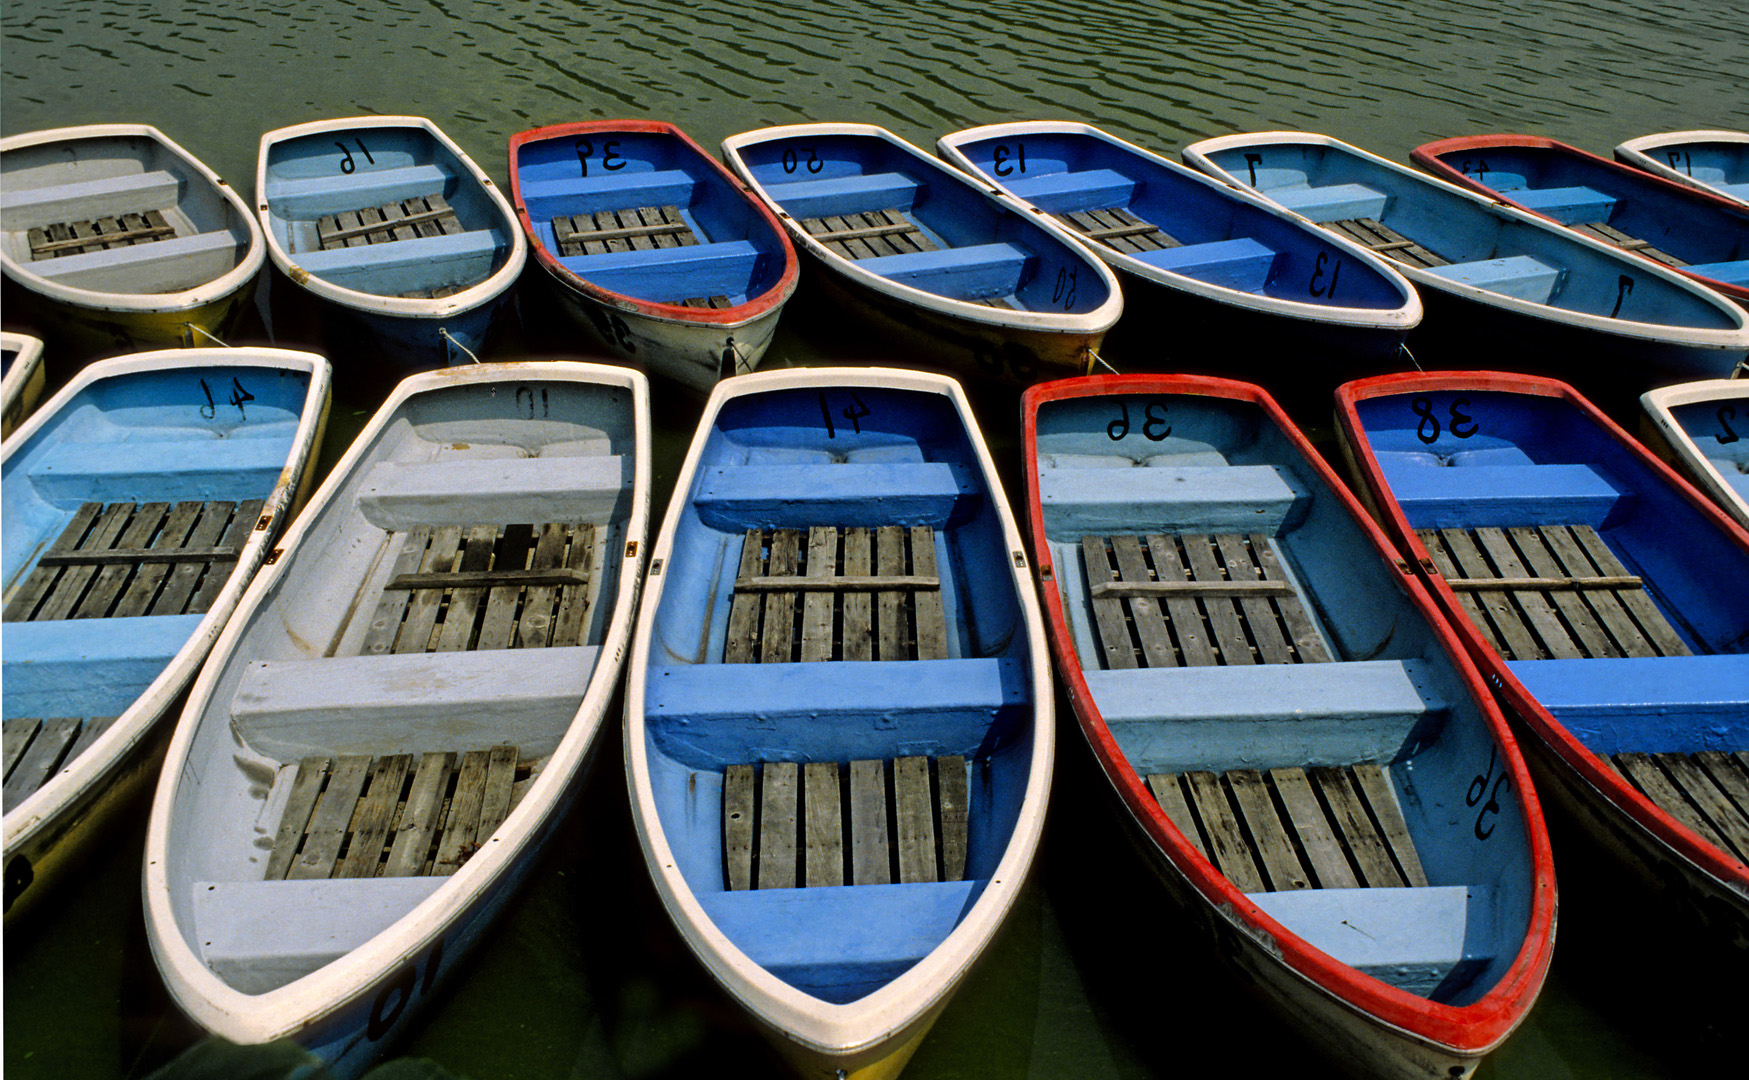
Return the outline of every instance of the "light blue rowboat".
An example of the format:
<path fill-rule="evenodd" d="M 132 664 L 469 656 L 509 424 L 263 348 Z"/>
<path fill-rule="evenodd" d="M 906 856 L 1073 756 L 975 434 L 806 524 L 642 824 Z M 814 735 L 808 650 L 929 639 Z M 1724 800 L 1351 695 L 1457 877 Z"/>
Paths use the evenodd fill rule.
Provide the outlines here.
<path fill-rule="evenodd" d="M 160 720 L 190 681 L 298 501 L 328 405 L 328 366 L 320 356 L 283 350 L 207 348 L 142 354 L 92 363 L 19 428 L 4 448 L 4 585 L 5 899 L 8 919 L 37 897 L 102 824 L 154 778 L 164 734 Z"/>
<path fill-rule="evenodd" d="M 410 116 L 371 116 L 311 122 L 267 132 L 261 139 L 256 178 L 257 208 L 272 261 L 293 284 L 314 296 L 345 333 L 362 333 L 368 349 L 379 353 L 389 374 L 476 361 L 503 313 L 526 259 L 526 241 L 506 200 L 482 169 L 428 119 Z"/>
<path fill-rule="evenodd" d="M 1749 378 L 1705 380 L 1657 388 L 1641 396 L 1646 442 L 1661 452 L 1740 524 L 1749 527 Z"/>
<path fill-rule="evenodd" d="M 1500 366 L 1560 371 L 1575 379 L 1640 390 L 1660 379 L 1724 376 L 1749 353 L 1749 330 L 1743 310 L 1707 288 L 1598 240 L 1578 236 L 1546 220 L 1322 135 L 1273 132 L 1226 136 L 1195 143 L 1183 151 L 1187 162 L 1238 186 L 1248 187 L 1316 223 L 1361 240 L 1394 260 L 1420 291 L 1429 313 L 1409 343 L 1422 361 L 1448 367 Z"/>
<path fill-rule="evenodd" d="M 1749 204 L 1749 132 L 1725 130 L 1689 130 L 1648 135 L 1624 141 L 1613 150 L 1617 160 L 1643 170 Z"/>

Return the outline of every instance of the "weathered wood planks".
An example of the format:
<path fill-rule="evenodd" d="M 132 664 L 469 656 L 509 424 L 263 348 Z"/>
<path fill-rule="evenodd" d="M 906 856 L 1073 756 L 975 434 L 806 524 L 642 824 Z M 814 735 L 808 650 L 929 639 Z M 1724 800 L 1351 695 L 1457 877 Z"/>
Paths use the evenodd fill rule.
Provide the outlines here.
<path fill-rule="evenodd" d="M 1403 236 L 1375 219 L 1357 218 L 1320 223 L 1325 227 L 1376 252 L 1415 268 L 1425 269 L 1448 265 L 1448 261 L 1417 243 Z"/>
<path fill-rule="evenodd" d="M 223 588 L 251 531 L 258 524 L 263 500 L 195 502 L 83 504 L 8 600 L 3 614 L 6 622 L 205 613 Z"/>
<path fill-rule="evenodd" d="M 1666 266 L 1680 268 L 1688 265 L 1685 261 L 1655 247 L 1647 240 L 1630 235 L 1603 221 L 1571 225 L 1574 231 L 1603 241 L 1617 247 L 1652 259 Z"/>
<path fill-rule="evenodd" d="M 1662 810 L 1713 845 L 1743 860 L 1749 860 L 1749 751 L 1704 751 L 1692 754 L 1627 752 L 1615 754 L 1611 760 L 1619 773 Z"/>
<path fill-rule="evenodd" d="M 519 765 L 516 747 L 499 746 L 462 753 L 395 754 L 372 759 L 369 755 L 317 756 L 304 759 L 285 783 L 291 784 L 265 873 L 266 880 L 347 877 L 452 875 L 490 836 L 509 814 L 519 796 L 518 780 L 531 766 Z"/>
<path fill-rule="evenodd" d="M 1143 666 L 1204 666 L 1227 664 L 1322 662 L 1332 658 L 1266 536 L 1259 534 L 1083 537 L 1082 548 L 1089 593 L 1105 668 L 1119 669 Z"/>
<path fill-rule="evenodd" d="M 176 236 L 175 227 L 167 222 L 161 210 L 153 209 L 135 213 L 124 213 L 88 221 L 53 224 L 28 230 L 27 235 L 31 260 L 50 259 L 167 239 Z"/>
<path fill-rule="evenodd" d="M 553 217 L 552 223 L 559 254 L 568 257 L 698 245 L 702 241 L 677 205 L 632 207 Z M 735 306 L 727 294 L 686 298 L 677 302 L 688 307 L 722 309 Z"/>
<path fill-rule="evenodd" d="M 1421 529 L 1416 531 L 1467 615 L 1492 646 L 1508 660 L 1688 655 L 1690 650 L 1647 591 L 1641 578 L 1631 575 L 1592 526 L 1543 525 L 1538 527 Z"/>
<path fill-rule="evenodd" d="M 317 228 L 318 239 L 323 250 L 345 247 L 355 247 L 421 237 L 457 234 L 464 230 L 454 210 L 439 193 L 431 193 L 377 207 L 370 207 L 319 218 Z"/>
<path fill-rule="evenodd" d="M 933 531 L 929 526 L 874 528 L 749 529 L 745 534 L 731 606 L 724 658 L 727 663 L 935 659 L 948 657 L 948 633 Z"/>
<path fill-rule="evenodd" d="M 1104 244 L 1119 252 L 1130 254 L 1181 246 L 1179 241 L 1156 226 L 1140 218 L 1125 208 L 1108 208 L 1062 213 L 1053 216 L 1087 238 Z"/>
<path fill-rule="evenodd" d="M 776 762 L 732 765 L 725 769 L 723 791 L 723 840 L 725 883 L 730 890 L 963 880 L 966 871 L 969 789 L 966 758 L 959 756 L 854 761 L 845 764 Z"/>
<path fill-rule="evenodd" d="M 6 813 L 37 790 L 58 772 L 72 763 L 114 721 L 114 717 L 72 718 L 15 718 L 6 720 L 3 727 L 4 767 L 4 786 L 0 793 Z"/>
<path fill-rule="evenodd" d="M 1242 892 L 1331 888 L 1424 886 L 1428 883 L 1390 779 L 1380 765 L 1363 763 L 1344 767 L 1241 769 L 1219 774 L 1203 771 L 1147 776 L 1148 785 L 1170 820 Z"/>
<path fill-rule="evenodd" d="M 833 251 L 851 260 L 937 250 L 939 246 L 926 235 L 918 224 L 897 207 L 844 215 L 834 215 L 802 220 L 803 228 Z"/>

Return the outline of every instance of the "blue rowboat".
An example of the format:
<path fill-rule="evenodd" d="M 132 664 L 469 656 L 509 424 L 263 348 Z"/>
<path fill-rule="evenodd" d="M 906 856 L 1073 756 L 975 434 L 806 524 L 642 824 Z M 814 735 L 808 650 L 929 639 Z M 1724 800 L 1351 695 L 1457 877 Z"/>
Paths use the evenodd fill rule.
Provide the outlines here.
<path fill-rule="evenodd" d="M 1712 192 L 1749 205 L 1749 132 L 1722 130 L 1689 130 L 1648 135 L 1624 141 L 1613 150 L 1617 160 L 1645 171 Z"/>
<path fill-rule="evenodd" d="M 1657 388 L 1642 395 L 1645 442 L 1724 508 L 1739 524 L 1749 527 L 1749 379 L 1705 380 Z"/>
<path fill-rule="evenodd" d="M 1349 372 L 1362 365 L 1396 364 L 1404 337 L 1421 319 L 1421 302 L 1410 283 L 1382 258 L 1349 241 L 1338 239 L 1254 194 L 1230 186 L 1083 123 L 1032 121 L 984 126 L 944 136 L 937 144 L 943 157 L 1072 230 L 1121 276 L 1132 324 L 1143 321 L 1150 336 L 1166 336 L 1168 355 L 1180 365 L 1194 356 L 1228 357 L 1238 350 L 1293 369 L 1331 360 Z"/>
<path fill-rule="evenodd" d="M 1479 358 L 1502 357 L 1527 366 L 1553 368 L 1638 392 L 1659 379 L 1722 377 L 1749 353 L 1749 331 L 1742 308 L 1672 271 L 1547 221 L 1323 135 L 1276 132 L 1228 136 L 1197 142 L 1183 151 L 1186 162 L 1238 186 L 1246 186 L 1332 231 L 1356 238 L 1394 259 L 1420 292 L 1429 313 L 1409 343 L 1425 360 L 1449 367 L 1474 367 Z"/>
<path fill-rule="evenodd" d="M 804 1077 L 889 1078 L 900 1071 L 1012 908 L 1039 845 L 1054 755 L 1052 697 L 1043 630 L 1020 538 L 963 391 L 948 377 L 889 369 L 824 368 L 761 372 L 720 382 L 707 404 L 653 552 L 628 679 L 625 745 L 633 818 L 656 889 L 682 937 L 707 970 Z"/>
<path fill-rule="evenodd" d="M 526 362 L 447 369 L 412 376 L 396 387 L 328 477 L 246 596 L 193 688 L 171 743 L 148 823 L 144 885 L 147 936 L 164 983 L 181 1011 L 214 1036 L 239 1044 L 295 1040 L 336 1076 L 360 1075 L 457 971 L 526 876 L 580 788 L 621 671 L 635 606 L 649 505 L 649 411 L 646 379 L 631 369 L 567 362 Z"/>
<path fill-rule="evenodd" d="M 265 133 L 259 148 L 256 185 L 259 218 L 273 263 L 296 286 L 315 298 L 342 338 L 361 336 L 367 352 L 382 358 L 386 372 L 401 373 L 476 361 L 502 314 L 526 259 L 526 241 L 506 200 L 479 166 L 427 118 L 406 116 L 371 116 L 310 122 Z"/>
<path fill-rule="evenodd" d="M 140 354 L 93 363 L 78 374 L 4 443 L 4 623 L 4 822 L 5 908 L 8 921 L 37 900 L 96 834 L 154 780 L 166 737 L 160 721 L 189 684 L 280 529 L 301 500 L 307 461 L 319 441 L 329 397 L 329 367 L 319 355 L 281 350 L 200 348 Z"/>
<path fill-rule="evenodd" d="M 798 249 L 812 257 L 819 271 L 814 277 L 834 301 L 860 312 L 887 335 L 928 357 L 973 374 L 1026 382 L 1047 375 L 1089 372 L 1104 336 L 1121 314 L 1122 300 L 1114 274 L 1081 244 L 1016 201 L 880 128 L 861 124 L 807 124 L 763 129 L 728 137 L 722 146 L 729 165 L 777 215 Z"/>
<path fill-rule="evenodd" d="M 43 365 L 43 343 L 39 338 L 5 331 L 0 335 L 0 404 L 4 406 L 0 414 L 0 437 L 9 436 L 22 420 L 36 406 L 46 382 L 46 374 Z"/>
<path fill-rule="evenodd" d="M 0 271 L 23 288 L 37 312 L 40 326 L 78 351 L 89 353 L 210 344 L 226 335 L 249 302 L 266 255 L 262 234 L 243 199 L 204 164 L 153 126 L 134 124 L 97 124 L 28 133 L 0 139 Z"/>
<path fill-rule="evenodd" d="M 1385 529 L 1423 573 L 1465 645 L 1516 720 L 1540 795 L 1628 872 L 1614 875 L 1609 888 L 1636 881 L 1670 913 L 1669 926 L 1703 927 L 1739 957 L 1749 942 L 1749 694 L 1749 534 L 1567 385 L 1547 379 L 1493 372 L 1386 376 L 1347 384 L 1337 392 L 1339 437 Z"/>
<path fill-rule="evenodd" d="M 1521 135 L 1484 135 L 1441 140 L 1421 145 L 1411 152 L 1412 160 L 1442 179 L 1509 203 L 1673 269 L 1749 307 L 1749 209 L 1723 197 L 1634 169 L 1551 139 Z"/>
<path fill-rule="evenodd" d="M 784 304 L 794 292 L 798 276 L 796 254 L 778 221 L 716 160 L 674 125 L 651 121 L 613 120 L 552 125 L 512 135 L 509 146 L 510 197 L 525 235 L 566 313 L 606 348 L 623 359 L 705 394 L 721 376 L 752 372 L 771 343 Z"/>
<path fill-rule="evenodd" d="M 1279 406 L 1255 385 L 1187 375 L 1125 375 L 1066 380 L 1029 387 L 1022 404 L 1028 514 L 1054 654 L 1081 729 L 1134 837 L 1171 898 L 1254 986 L 1347 1073 L 1373 1076 L 1464 1077 L 1521 1022 L 1539 994 L 1552 954 L 1556 899 L 1550 847 L 1524 762 L 1484 682 L 1414 574 Z"/>

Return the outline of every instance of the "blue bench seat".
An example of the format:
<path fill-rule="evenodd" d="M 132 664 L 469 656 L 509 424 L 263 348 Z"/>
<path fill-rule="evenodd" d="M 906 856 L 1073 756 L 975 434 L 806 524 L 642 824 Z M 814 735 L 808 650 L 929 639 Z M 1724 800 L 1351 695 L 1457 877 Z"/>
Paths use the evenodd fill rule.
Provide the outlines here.
<path fill-rule="evenodd" d="M 378 207 L 420 196 L 449 191 L 454 179 L 449 171 L 435 164 L 365 170 L 352 173 L 298 179 L 270 178 L 267 183 L 266 200 L 275 216 L 288 219 L 309 219 L 361 209 Z"/>
<path fill-rule="evenodd" d="M 1606 756 L 1630 751 L 1692 753 L 1704 750 L 1746 750 L 1745 733 L 1749 731 L 1749 653 L 1684 656 L 1559 659 L 1509 662 L 1508 667 L 1524 686 L 1592 751 Z"/>
<path fill-rule="evenodd" d="M 804 527 L 827 524 L 843 527 L 871 527 L 883 525 L 939 525 L 968 518 L 982 503 L 982 484 L 970 468 L 949 462 L 897 462 L 725 466 L 702 469 L 693 503 L 709 526 L 737 531 L 751 527 Z"/>
<path fill-rule="evenodd" d="M 793 218 L 804 219 L 892 208 L 907 210 L 914 204 L 919 188 L 917 180 L 900 173 L 878 173 L 814 180 L 798 180 L 767 184 L 765 190 L 768 196 Z"/>
<path fill-rule="evenodd" d="M 548 180 L 522 180 L 519 191 L 530 219 L 537 224 L 548 222 L 553 216 L 651 206 L 688 206 L 692 201 L 695 184 L 693 177 L 681 170 L 628 169 L 610 172 L 597 169 L 588 177 L 577 176 Z"/>
<path fill-rule="evenodd" d="M 1683 268 L 1690 273 L 1732 285 L 1749 285 L 1749 258 L 1728 261 L 1690 265 Z"/>
<path fill-rule="evenodd" d="M 1427 998 L 1443 984 L 1461 986 L 1492 961 L 1493 955 L 1476 951 L 1496 942 L 1494 890 L 1484 884 L 1403 888 L 1315 889 L 1247 894 L 1247 898 L 1295 934 L 1341 962 L 1407 992 Z"/>
<path fill-rule="evenodd" d="M 298 267 L 337 286 L 378 295 L 395 295 L 447 285 L 478 282 L 488 276 L 504 242 L 494 230 L 472 230 L 454 234 L 412 238 L 380 243 L 296 253 L 292 258 Z"/>
<path fill-rule="evenodd" d="M 8 231 L 16 231 L 55 224 L 94 220 L 119 214 L 168 209 L 177 205 L 180 188 L 180 180 L 169 171 L 152 170 L 119 176 L 31 188 L 8 187 L 0 193 L 0 210 L 4 211 Z"/>
<path fill-rule="evenodd" d="M 1241 238 L 1153 250 L 1134 254 L 1133 258 L 1156 268 L 1187 276 L 1214 285 L 1249 293 L 1260 293 L 1266 284 L 1277 254 L 1274 250 L 1252 238 Z"/>
<path fill-rule="evenodd" d="M 205 616 L 200 614 L 5 622 L 0 630 L 0 652 L 3 656 L 4 705 L 6 717 L 114 716 L 132 704 L 186 644 Z"/>
<path fill-rule="evenodd" d="M 1469 285 L 1494 293 L 1539 304 L 1548 303 L 1567 271 L 1549 265 L 1528 254 L 1501 258 L 1462 262 L 1424 269 L 1424 273 L 1457 283 Z"/>
<path fill-rule="evenodd" d="M 288 439 L 210 438 L 142 440 L 124 443 L 64 443 L 32 465 L 27 475 L 39 495 L 49 501 L 133 502 L 265 498 L 286 466 L 289 446 Z"/>
<path fill-rule="evenodd" d="M 725 295 L 733 297 L 745 295 L 762 256 L 759 248 L 747 240 L 560 257 L 560 265 L 602 289 L 655 302 L 672 303 L 695 297 Z"/>
<path fill-rule="evenodd" d="M 1028 201 L 1048 213 L 1066 213 L 1117 206 L 1128 206 L 1133 199 L 1138 183 L 1130 177 L 1111 169 L 1092 169 L 1032 175 L 1007 181 L 1006 188 L 1011 194 Z"/>
<path fill-rule="evenodd" d="M 1599 470 L 1587 464 L 1544 464 L 1536 465 L 1471 465 L 1433 469 L 1416 466 L 1386 466 L 1387 478 L 1410 523 L 1417 528 L 1477 527 L 1488 526 L 1508 527 L 1553 524 L 1587 524 L 1600 528 L 1618 504 L 1632 496 Z"/>
<path fill-rule="evenodd" d="M 1155 467 L 1043 469 L 1040 473 L 1040 497 L 1052 538 L 1079 542 L 1082 536 L 1144 531 L 1209 534 L 1236 532 L 1274 534 L 1295 526 L 1310 505 L 1310 494 L 1289 473 L 1274 466 L 1200 466 L 1164 465 Z"/>
<path fill-rule="evenodd" d="M 954 299 L 969 300 L 987 299 L 1012 295 L 1019 289 L 1029 256 L 1025 250 L 1013 244 L 1003 242 L 865 258 L 855 262 L 858 267 L 897 283 Z"/>
<path fill-rule="evenodd" d="M 22 263 L 23 270 L 67 287 L 133 295 L 184 291 L 207 283 L 235 269 L 243 241 L 231 232 L 222 230 L 173 237 L 144 243 Z"/>
<path fill-rule="evenodd" d="M 420 462 L 382 462 L 372 467 L 359 491 L 358 505 L 366 520 L 383 529 L 406 529 L 421 525 L 470 525 L 480 523 L 533 523 L 605 521 L 631 483 L 631 459 L 617 455 L 590 454 L 577 456 L 465 458 Z"/>
<path fill-rule="evenodd" d="M 1575 186 L 1540 188 L 1519 188 L 1500 192 L 1504 197 L 1529 209 L 1566 225 L 1608 221 L 1618 200 L 1592 188 L 1580 185 Z"/>
<path fill-rule="evenodd" d="M 1390 201 L 1387 195 L 1363 184 L 1349 183 L 1302 188 L 1281 188 L 1268 190 L 1263 193 L 1286 208 L 1317 222 L 1346 220 L 1357 218 L 1381 219 Z"/>

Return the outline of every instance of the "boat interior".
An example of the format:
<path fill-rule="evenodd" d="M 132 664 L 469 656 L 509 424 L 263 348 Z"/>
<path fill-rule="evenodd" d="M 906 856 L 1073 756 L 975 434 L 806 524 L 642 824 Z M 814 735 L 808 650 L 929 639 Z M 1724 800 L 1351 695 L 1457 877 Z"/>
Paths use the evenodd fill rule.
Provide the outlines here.
<path fill-rule="evenodd" d="M 540 243 L 564 268 L 600 288 L 651 302 L 726 309 L 750 302 L 777 285 L 785 272 L 784 248 L 777 233 L 725 176 L 687 142 L 666 133 L 629 131 L 557 136 L 519 144 L 510 167 L 517 173 L 519 198 Z"/>
<path fill-rule="evenodd" d="M 410 126 L 322 131 L 283 139 L 264 147 L 263 191 L 257 194 L 268 207 L 267 228 L 288 259 L 301 270 L 339 287 L 380 296 L 433 298 L 447 296 L 483 282 L 503 267 L 510 253 L 509 223 L 459 159 L 422 129 Z"/>
<path fill-rule="evenodd" d="M 1716 469 L 1722 479 L 1741 499 L 1749 500 L 1749 384 L 1745 386 L 1739 397 L 1734 400 L 1695 401 L 1672 405 L 1670 412 L 1677 425 L 1688 434 L 1706 460 Z"/>
<path fill-rule="evenodd" d="M 753 961 L 800 990 L 833 1004 L 854 1001 L 882 987 L 938 946 L 975 902 L 1006 850 L 1025 796 L 1032 751 L 1032 666 L 1008 550 L 978 460 L 952 399 L 944 394 L 869 386 L 778 390 L 728 399 L 716 418 L 666 564 L 645 679 L 644 725 L 654 799 L 680 873 L 710 919 Z"/>
<path fill-rule="evenodd" d="M 4 737 L 7 811 L 74 759 L 138 699 L 184 646 L 224 586 L 289 458 L 309 389 L 308 374 L 282 369 L 218 366 L 124 373 L 93 382 L 7 458 L 5 473 Z M 240 404 L 226 404 L 224 394 L 248 394 Z"/>
<path fill-rule="evenodd" d="M 1366 398 L 1357 411 L 1385 478 L 1472 622 L 1532 694 L 1581 741 L 1661 807 L 1740 859 L 1749 855 L 1749 664 L 1749 556 L 1584 414 L 1558 398 L 1495 392 L 1439 392 Z M 1466 420 L 1435 429 L 1442 419 L 1459 415 Z"/>
<path fill-rule="evenodd" d="M 980 188 L 951 167 L 875 135 L 824 134 L 780 137 L 741 146 L 738 152 L 747 170 L 773 202 L 830 250 L 881 278 L 950 299 L 1025 311 L 1087 313 L 1107 302 L 1107 290 L 1095 275 L 1084 270 L 1080 251 L 1016 213 L 989 201 Z"/>
<path fill-rule="evenodd" d="M 1038 494 L 1058 592 L 1088 689 L 1115 744 L 1179 830 L 1239 890 L 1290 931 L 1341 962 L 1412 993 L 1453 1005 L 1484 995 L 1515 959 L 1530 915 L 1529 841 L 1493 737 L 1428 621 L 1403 595 L 1394 570 L 1291 442 L 1257 404 L 1230 398 L 1142 393 L 1046 399 L 1037 410 Z"/>
<path fill-rule="evenodd" d="M 1512 217 L 1409 171 L 1380 164 L 1336 146 L 1319 143 L 1270 143 L 1212 151 L 1208 156 L 1215 165 L 1280 204 L 1419 273 L 1515 299 L 1582 314 L 1703 329 L 1733 328 L 1732 314 L 1703 294 L 1668 286 L 1660 279 L 1630 273 L 1639 264 L 1573 241 L 1563 233 Z"/>
<path fill-rule="evenodd" d="M 115 135 L 68 140 L 10 150 L 0 160 L 0 246 L 21 271 L 66 288 L 135 295 L 181 292 L 196 288 L 235 270 L 248 254 L 250 231 L 245 217 L 185 161 L 157 141 L 144 137 Z"/>
<path fill-rule="evenodd" d="M 264 993 L 315 970 L 371 939 L 428 896 L 492 838 L 570 731 L 599 658 L 600 643 L 615 604 L 632 492 L 635 435 L 629 387 L 533 377 L 443 384 L 407 396 L 307 510 L 308 531 L 288 540 L 283 575 L 251 611 L 199 714 L 196 740 L 173 807 L 172 901 L 187 941 L 221 979 L 244 993 Z"/>

